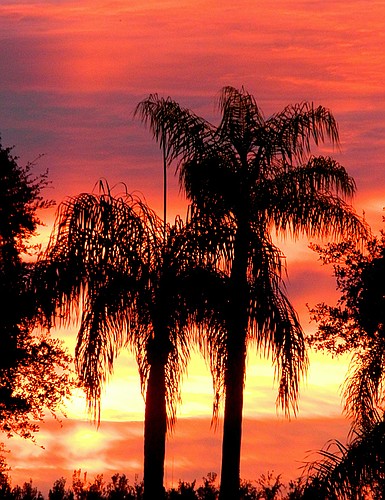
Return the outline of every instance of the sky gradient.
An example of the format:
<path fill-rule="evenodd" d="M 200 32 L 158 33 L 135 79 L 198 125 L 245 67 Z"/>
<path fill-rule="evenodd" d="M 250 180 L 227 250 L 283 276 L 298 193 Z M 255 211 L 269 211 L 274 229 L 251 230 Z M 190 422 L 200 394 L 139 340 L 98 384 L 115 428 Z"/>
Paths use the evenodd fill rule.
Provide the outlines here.
<path fill-rule="evenodd" d="M 346 1 L 324 2 L 315 0 L 297 1 L 218 1 L 88 0 L 14 1 L 2 0 L 0 7 L 0 128 L 3 146 L 13 145 L 22 165 L 39 157 L 36 172 L 48 169 L 52 185 L 45 195 L 60 203 L 65 197 L 92 190 L 102 176 L 111 186 L 124 181 L 129 191 L 141 193 L 159 214 L 162 207 L 161 153 L 149 134 L 132 115 L 137 103 L 152 93 L 171 97 L 214 123 L 219 123 L 214 101 L 223 85 L 243 86 L 254 95 L 267 117 L 287 105 L 306 100 L 331 108 L 339 124 L 341 148 L 333 152 L 328 144 L 322 149 L 342 163 L 356 180 L 358 192 L 353 204 L 359 214 L 364 212 L 375 233 L 382 227 L 384 199 L 385 99 L 385 2 Z M 103 401 L 102 426 L 97 436 L 85 421 L 84 402 L 79 398 L 68 406 L 69 419 L 63 422 L 63 430 L 53 421 L 42 427 L 41 438 L 46 450 L 16 440 L 10 442 L 12 475 L 17 481 L 31 477 L 56 478 L 61 470 L 86 469 L 91 473 L 111 469 L 121 472 L 141 471 L 143 406 L 134 361 L 125 354 L 118 364 Z M 321 446 L 329 437 L 343 438 L 349 425 L 341 418 L 340 391 L 348 360 L 332 360 L 325 356 L 314 356 L 300 402 L 298 420 L 286 423 L 276 416 L 271 366 L 250 354 L 247 378 L 242 476 L 252 478 L 270 469 L 293 475 L 293 459 L 302 461 L 308 449 Z M 168 473 L 173 459 L 173 479 L 189 479 L 188 470 L 198 479 L 212 469 L 219 472 L 220 432 L 210 432 L 211 384 L 206 368 L 196 355 L 183 394 L 180 422 L 168 443 Z M 288 262 L 288 291 L 307 332 L 311 330 L 305 305 L 337 298 L 329 270 L 323 269 L 304 241 L 294 243 L 281 242 Z M 178 213 L 185 215 L 186 203 L 170 170 L 169 221 Z M 196 437 L 204 435 L 211 450 L 207 463 L 201 464 Z M 41 232 L 40 241 L 47 242 L 54 216 L 53 211 L 44 215 L 47 226 Z M 63 335 L 72 349 L 74 331 Z M 283 435 L 287 438 L 277 446 L 277 437 Z"/>

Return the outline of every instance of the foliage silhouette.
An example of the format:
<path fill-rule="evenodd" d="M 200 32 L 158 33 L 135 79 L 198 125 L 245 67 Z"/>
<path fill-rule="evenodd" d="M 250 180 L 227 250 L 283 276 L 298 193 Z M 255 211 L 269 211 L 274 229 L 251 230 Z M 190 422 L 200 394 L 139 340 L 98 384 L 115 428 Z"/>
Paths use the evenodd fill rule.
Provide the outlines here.
<path fill-rule="evenodd" d="M 74 494 L 72 490 L 66 489 L 66 482 L 65 478 L 62 477 L 60 478 L 54 482 L 53 487 L 49 490 L 48 499 L 51 500 L 74 500 Z"/>
<path fill-rule="evenodd" d="M 16 433 L 25 438 L 32 438 L 39 428 L 38 422 L 42 420 L 47 410 L 55 415 L 65 397 L 69 395 L 71 385 L 69 365 L 70 359 L 60 342 L 45 335 L 34 332 L 36 308 L 36 298 L 29 287 L 34 265 L 23 260 L 24 254 L 31 253 L 33 248 L 29 243 L 30 238 L 36 234 L 37 228 L 41 223 L 37 211 L 52 206 L 52 202 L 43 200 L 40 192 L 48 185 L 47 173 L 37 176 L 32 175 L 33 164 L 29 164 L 25 167 L 20 167 L 10 148 L 3 148 L 0 143 L 0 301 L 1 305 L 0 326 L 0 429 L 9 435 Z"/>
<path fill-rule="evenodd" d="M 54 482 L 53 486 L 49 491 L 48 500 L 143 500 L 143 483 L 136 479 L 132 485 L 125 474 L 114 474 L 110 481 L 106 481 L 103 475 L 96 475 L 92 481 L 87 480 L 87 474 L 78 469 L 74 471 L 72 479 L 72 487 L 66 487 L 66 479 L 62 477 Z M 281 483 L 280 477 L 269 472 L 262 476 L 256 481 L 241 481 L 241 500 L 255 500 L 268 498 L 272 500 L 290 500 L 302 498 L 303 486 L 299 481 L 293 482 L 287 487 Z M 195 480 L 191 482 L 179 481 L 178 486 L 166 491 L 166 500 L 218 500 L 219 489 L 216 483 L 216 473 L 208 473 L 206 477 L 202 478 L 203 484 L 198 487 Z M 31 480 L 22 487 L 16 486 L 12 488 L 8 482 L 7 496 L 0 497 L 9 500 L 38 500 L 43 499 L 43 495 L 37 489 Z"/>
<path fill-rule="evenodd" d="M 209 330 L 206 312 L 207 307 L 202 285 L 211 276 L 216 277 L 211 261 L 200 257 L 193 217 L 185 225 L 179 217 L 173 226 L 165 225 L 145 203 L 127 194 L 114 198 L 105 184 L 100 184 L 100 194 L 82 194 L 63 203 L 60 208 L 52 237 L 44 256 L 39 260 L 36 281 L 38 295 L 41 301 L 42 321 L 46 318 L 49 326 L 57 321 L 66 323 L 81 315 L 76 351 L 76 368 L 95 419 L 99 422 L 101 389 L 113 367 L 114 361 L 121 348 L 129 346 L 134 349 L 137 358 L 145 402 L 144 469 L 145 498 L 162 498 L 166 431 L 174 425 L 177 404 L 180 400 L 180 383 L 189 359 L 189 350 L 195 335 L 196 325 L 200 324 Z"/>
<path fill-rule="evenodd" d="M 335 499 L 351 499 L 372 498 L 379 499 L 384 497 L 385 491 L 385 477 L 384 473 L 385 465 L 385 424 L 383 419 L 377 422 L 360 429 L 356 427 L 348 444 L 344 445 L 335 439 L 331 441 L 320 451 L 318 460 L 307 463 L 304 472 L 306 479 L 306 485 L 303 496 L 304 499 L 326 498 Z"/>
<path fill-rule="evenodd" d="M 330 245 L 325 248 L 315 247 L 325 263 L 332 264 L 337 282 L 337 287 L 341 294 L 336 306 L 329 306 L 324 303 L 318 305 L 312 311 L 313 317 L 318 323 L 318 331 L 310 340 L 311 344 L 320 349 L 324 349 L 336 355 L 346 352 L 352 352 L 352 360 L 344 387 L 345 411 L 352 420 L 352 432 L 347 445 L 334 441 L 320 452 L 322 458 L 306 466 L 309 477 L 308 491 L 324 491 L 333 498 L 363 498 L 367 493 L 375 498 L 382 498 L 385 492 L 385 471 L 384 378 L 385 334 L 384 330 L 385 292 L 385 239 L 382 233 L 379 238 L 374 238 L 368 242 L 364 251 L 355 248 L 354 242 L 347 241 L 338 245 Z"/>
<path fill-rule="evenodd" d="M 218 397 L 225 396 L 220 500 L 238 498 L 245 362 L 248 342 L 252 339 L 263 353 L 271 355 L 275 364 L 279 388 L 277 401 L 287 414 L 292 410 L 296 413 L 299 382 L 307 367 L 307 358 L 302 330 L 295 312 L 286 296 L 281 276 L 284 268 L 283 256 L 272 241 L 271 232 L 274 227 L 278 235 L 338 238 L 347 234 L 360 238 L 366 235 L 367 229 L 346 201 L 355 191 L 354 181 L 336 161 L 329 157 L 310 156 L 311 144 L 317 145 L 329 138 L 334 145 L 339 142 L 337 124 L 329 110 L 305 102 L 287 108 L 266 120 L 253 97 L 243 89 L 225 87 L 220 94 L 219 106 L 222 116 L 220 124 L 215 126 L 168 98 L 164 99 L 155 94 L 138 104 L 136 113 L 149 127 L 155 139 L 162 145 L 169 165 L 176 159 L 181 183 L 191 201 L 197 206 L 208 233 L 214 234 L 217 229 L 229 235 L 228 247 L 232 251 L 226 255 L 223 271 L 229 276 L 223 296 L 227 307 L 223 307 L 226 335 L 210 358 L 218 363 L 211 366 Z"/>
<path fill-rule="evenodd" d="M 41 492 L 33 485 L 32 478 L 29 482 L 25 482 L 22 487 L 16 486 L 7 494 L 11 495 L 7 498 L 18 500 L 43 500 L 44 498 Z"/>
<path fill-rule="evenodd" d="M 379 238 L 374 238 L 366 243 L 365 251 L 355 248 L 355 242 L 348 241 L 337 245 L 329 245 L 325 248 L 315 247 L 324 263 L 332 263 L 337 283 L 337 288 L 341 294 L 336 306 L 329 306 L 324 303 L 319 304 L 311 311 L 313 319 L 318 322 L 318 331 L 309 341 L 315 347 L 324 349 L 336 355 L 346 352 L 352 352 L 353 357 L 344 389 L 345 409 L 349 417 L 353 418 L 353 424 L 361 428 L 378 422 L 384 410 L 383 406 L 385 395 L 383 388 L 385 372 L 384 368 L 385 340 L 384 326 L 385 322 L 385 239 L 383 233 Z"/>

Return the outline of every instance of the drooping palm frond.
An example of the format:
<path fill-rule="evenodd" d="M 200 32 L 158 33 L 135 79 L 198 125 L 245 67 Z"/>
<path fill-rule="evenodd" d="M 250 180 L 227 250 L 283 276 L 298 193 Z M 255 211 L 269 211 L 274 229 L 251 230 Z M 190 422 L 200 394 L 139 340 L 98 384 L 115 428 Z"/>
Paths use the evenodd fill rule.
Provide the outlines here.
<path fill-rule="evenodd" d="M 355 188 L 354 181 L 346 174 L 346 170 L 330 158 L 319 157 L 310 159 L 306 165 L 280 172 L 272 179 L 263 179 L 256 187 L 253 196 L 253 203 L 256 207 L 255 211 L 263 207 L 265 220 L 271 222 L 279 233 L 288 233 L 295 238 L 303 234 L 309 237 L 328 237 L 338 241 L 342 238 L 355 238 L 358 244 L 367 238 L 370 231 L 365 221 L 356 214 L 351 206 L 344 199 L 352 196 Z"/>
<path fill-rule="evenodd" d="M 377 422 L 368 428 L 357 430 L 351 442 L 345 445 L 338 441 L 330 441 L 325 448 L 319 452 L 321 458 L 305 465 L 303 474 L 307 479 L 307 485 L 303 495 L 304 499 L 326 498 L 330 499 L 347 500 L 367 498 L 383 498 L 385 491 L 385 427 L 384 420 L 380 418 Z"/>
<path fill-rule="evenodd" d="M 42 299 L 41 310 L 51 324 L 59 318 L 60 323 L 65 323 L 76 318 L 80 319 L 80 329 L 78 335 L 76 351 L 76 364 L 80 379 L 86 391 L 87 399 L 96 418 L 98 415 L 101 390 L 108 374 L 112 372 L 114 361 L 121 347 L 133 341 L 128 335 L 133 331 L 131 322 L 138 323 L 134 318 L 135 301 L 144 272 L 143 259 L 148 238 L 139 216 L 135 211 L 135 200 L 131 197 L 115 199 L 109 194 L 82 194 L 63 203 L 60 208 L 54 232 L 47 249 L 38 262 L 38 270 L 35 280 L 39 295 Z"/>
<path fill-rule="evenodd" d="M 303 331 L 296 312 L 287 297 L 283 275 L 286 271 L 284 257 L 280 250 L 273 244 L 268 233 L 262 234 L 254 231 L 251 238 L 259 240 L 252 243 L 253 253 L 250 261 L 249 274 L 249 330 L 249 337 L 256 342 L 257 348 L 266 356 L 271 356 L 275 369 L 275 376 L 279 384 L 277 403 L 289 416 L 291 408 L 296 414 L 299 389 L 299 382 L 306 372 L 308 364 Z"/>
<path fill-rule="evenodd" d="M 169 429 L 174 425 L 176 414 L 176 407 L 181 399 L 180 391 L 181 379 L 186 370 L 190 355 L 194 325 L 194 307 L 189 300 L 189 292 L 187 283 L 195 273 L 194 248 L 187 240 L 187 232 L 182 221 L 178 218 L 174 225 L 170 227 L 167 239 L 163 247 L 161 257 L 154 269 L 153 281 L 153 299 L 150 305 L 151 316 L 154 323 L 154 340 L 157 335 L 156 328 L 166 332 L 165 347 L 167 353 L 166 374 L 166 383 Z M 156 355 L 160 354 L 158 349 Z"/>
<path fill-rule="evenodd" d="M 224 380 L 225 366 L 227 354 L 226 343 L 226 315 L 228 311 L 229 293 L 229 280 L 227 274 L 216 269 L 207 266 L 202 268 L 195 274 L 194 279 L 187 282 L 190 292 L 190 300 L 194 300 L 195 308 L 196 342 L 208 363 L 213 381 L 213 387 L 214 395 L 213 404 L 212 425 L 217 424 L 220 405 L 223 400 L 225 389 Z"/>
<path fill-rule="evenodd" d="M 330 157 L 319 156 L 317 157 L 311 156 L 306 163 L 295 165 L 295 166 L 281 161 L 276 163 L 269 169 L 264 172 L 257 172 L 257 176 L 255 180 L 256 185 L 255 189 L 261 188 L 269 190 L 274 188 L 278 191 L 270 193 L 271 195 L 287 197 L 291 192 L 295 193 L 302 198 L 305 192 L 310 198 L 319 193 L 330 194 L 334 194 L 350 200 L 355 193 L 356 187 L 355 183 L 353 179 L 340 164 Z"/>
<path fill-rule="evenodd" d="M 339 137 L 338 126 L 332 113 L 326 108 L 322 106 L 315 107 L 313 103 L 305 102 L 293 105 L 289 105 L 266 121 L 265 126 L 266 132 L 263 146 L 266 158 L 270 159 L 274 158 L 277 154 L 290 162 L 295 159 L 301 163 L 311 150 L 311 141 L 318 145 L 329 139 L 333 145 L 338 145 L 339 141 Z"/>
<path fill-rule="evenodd" d="M 385 363 L 385 340 L 381 335 L 377 335 L 376 337 L 370 340 L 366 348 L 361 349 L 354 353 L 349 369 L 349 373 L 344 386 L 345 410 L 348 416 L 352 418 L 354 423 L 353 428 L 371 425 L 378 422 L 379 416 L 384 410 L 384 404 L 385 398 L 384 393 L 385 373 L 384 369 Z"/>
<path fill-rule="evenodd" d="M 219 403 L 223 394 L 223 373 L 225 329 L 223 311 L 227 307 L 228 267 L 229 258 L 233 251 L 232 239 L 227 232 L 223 233 L 216 230 L 208 231 L 208 221 L 192 206 L 191 213 L 184 225 L 181 220 L 171 228 L 165 248 L 164 264 L 167 282 L 170 286 L 168 294 L 162 291 L 162 295 L 167 298 L 167 307 L 169 311 L 168 316 L 171 322 L 170 332 L 184 331 L 184 335 L 178 335 L 175 339 L 179 354 L 184 360 L 177 359 L 179 366 L 170 364 L 170 376 L 180 377 L 184 374 L 192 344 L 198 344 L 204 353 L 208 354 L 214 389 L 213 422 L 215 423 L 218 415 Z M 218 224 L 215 218 L 209 218 L 212 226 Z M 232 234 L 233 228 L 229 227 L 228 232 Z"/>
<path fill-rule="evenodd" d="M 156 94 L 151 94 L 148 98 L 140 102 L 137 106 L 134 112 L 134 116 L 138 116 L 141 121 L 148 126 L 154 137 L 164 151 L 168 162 L 170 163 L 178 157 L 187 158 L 192 150 L 197 151 L 204 151 L 206 141 L 211 139 L 214 129 L 210 123 L 194 114 L 190 110 L 183 108 L 169 97 L 165 99 L 160 97 Z"/>

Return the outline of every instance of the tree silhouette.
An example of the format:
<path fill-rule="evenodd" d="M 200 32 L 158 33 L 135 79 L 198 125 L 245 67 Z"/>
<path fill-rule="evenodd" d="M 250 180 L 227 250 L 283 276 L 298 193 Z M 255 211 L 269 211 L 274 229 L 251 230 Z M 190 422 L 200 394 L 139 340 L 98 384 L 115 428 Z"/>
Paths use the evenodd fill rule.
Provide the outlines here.
<path fill-rule="evenodd" d="M 38 422 L 42 420 L 46 410 L 55 414 L 64 398 L 69 395 L 70 388 L 69 357 L 59 341 L 33 331 L 35 326 L 36 298 L 30 288 L 30 278 L 35 264 L 23 260 L 24 255 L 33 250 L 29 243 L 30 238 L 35 235 L 40 222 L 37 213 L 40 209 L 48 208 L 53 202 L 43 200 L 41 192 L 47 185 L 47 173 L 37 176 L 32 175 L 33 164 L 28 164 L 25 168 L 19 166 L 17 157 L 13 157 L 11 148 L 3 148 L 0 142 L 0 302 L 1 306 L 0 325 L 0 429 L 10 435 L 16 433 L 26 438 L 31 438 L 38 429 Z"/>
<path fill-rule="evenodd" d="M 325 248 L 315 247 L 324 263 L 332 263 L 337 283 L 337 288 L 341 294 L 336 306 L 329 306 L 324 303 L 319 304 L 311 310 L 312 318 L 318 322 L 318 329 L 315 335 L 309 339 L 310 343 L 317 348 L 327 350 L 336 355 L 346 352 L 352 352 L 353 356 L 344 388 L 345 410 L 355 426 L 360 427 L 371 426 L 377 422 L 384 409 L 383 405 L 385 394 L 383 390 L 385 373 L 385 334 L 384 330 L 385 320 L 385 238 L 382 236 L 368 241 L 364 250 L 357 248 L 355 242 L 350 241 L 329 245 Z"/>
<path fill-rule="evenodd" d="M 216 127 L 170 99 L 151 95 L 137 106 L 136 113 L 150 128 L 155 138 L 163 144 L 168 164 L 176 160 L 181 182 L 189 198 L 207 218 L 206 230 L 212 233 L 217 228 L 229 234 L 231 251 L 226 264 L 228 280 L 224 321 L 226 333 L 221 355 L 223 371 L 217 379 L 217 389 L 224 389 L 225 399 L 220 498 L 234 500 L 239 497 L 239 481 L 245 363 L 248 340 L 254 340 L 261 351 L 271 355 L 276 365 L 279 384 L 278 401 L 285 411 L 296 410 L 299 381 L 307 366 L 307 359 L 302 331 L 296 315 L 285 294 L 281 277 L 283 266 L 282 255 L 271 239 L 272 228 L 280 235 L 335 237 L 351 234 L 361 238 L 366 232 L 365 227 L 344 199 L 351 197 L 355 190 L 354 182 L 341 165 L 331 158 L 310 156 L 311 145 L 322 143 L 326 138 L 338 144 L 338 129 L 332 113 L 322 106 L 316 107 L 306 102 L 285 108 L 282 112 L 265 119 L 253 96 L 243 89 L 225 87 L 220 94 L 219 106 L 222 116 L 220 124 Z M 218 375 L 216 367 L 211 368 Z"/>
<path fill-rule="evenodd" d="M 142 390 L 145 395 L 144 473 L 145 499 L 164 498 L 163 482 L 166 432 L 175 422 L 177 404 L 180 400 L 180 380 L 186 368 L 196 323 L 208 327 L 204 294 L 200 293 L 203 272 L 205 277 L 210 275 L 210 262 L 199 258 L 199 248 L 194 240 L 196 233 L 192 228 L 192 219 L 185 224 L 178 217 L 173 226 L 165 225 L 145 203 L 127 194 L 114 198 L 105 184 L 101 184 L 100 194 L 82 194 L 68 200 L 61 205 L 54 231 L 47 249 L 39 264 L 39 272 L 36 277 L 37 291 L 41 301 L 41 310 L 49 325 L 57 320 L 65 323 L 80 315 L 80 324 L 75 355 L 76 368 L 86 392 L 89 408 L 96 420 L 100 421 L 100 405 L 101 389 L 113 367 L 114 361 L 121 348 L 128 346 L 135 350 L 141 379 Z"/>
<path fill-rule="evenodd" d="M 385 339 L 384 335 L 385 287 L 385 239 L 382 233 L 380 237 L 369 240 L 364 251 L 356 248 L 355 242 L 348 241 L 337 245 L 329 245 L 325 248 L 315 247 L 324 262 L 333 264 L 338 289 L 341 294 L 336 306 L 329 306 L 324 303 L 318 305 L 311 311 L 314 319 L 318 322 L 318 331 L 310 340 L 311 344 L 320 349 L 326 350 L 336 355 L 347 352 L 352 352 L 352 359 L 344 387 L 345 411 L 352 420 L 352 430 L 347 446 L 335 441 L 320 452 L 321 458 L 307 465 L 308 481 L 308 494 L 310 499 L 313 491 L 323 491 L 337 498 L 364 498 L 365 494 L 374 495 L 375 498 L 382 498 L 385 491 L 385 458 L 384 453 L 385 431 L 384 419 Z"/>

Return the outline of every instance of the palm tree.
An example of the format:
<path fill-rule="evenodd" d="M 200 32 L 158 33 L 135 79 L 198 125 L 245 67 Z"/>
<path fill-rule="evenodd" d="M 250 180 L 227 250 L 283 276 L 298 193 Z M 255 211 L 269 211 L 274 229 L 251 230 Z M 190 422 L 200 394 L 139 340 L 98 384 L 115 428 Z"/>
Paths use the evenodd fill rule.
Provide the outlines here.
<path fill-rule="evenodd" d="M 239 481 L 245 363 L 248 341 L 252 340 L 266 353 L 270 353 L 276 365 L 279 388 L 277 401 L 288 415 L 291 409 L 297 410 L 298 384 L 308 365 L 302 330 L 296 315 L 285 294 L 281 274 L 283 268 L 282 255 L 272 242 L 271 235 L 273 227 L 279 235 L 334 237 L 349 234 L 360 237 L 365 234 L 365 227 L 345 200 L 354 194 L 355 183 L 342 166 L 330 157 L 315 157 L 310 155 L 312 142 L 317 146 L 327 138 L 334 144 L 338 143 L 338 127 L 330 111 L 306 102 L 286 107 L 283 111 L 265 119 L 253 96 L 243 89 L 225 87 L 220 94 L 219 106 L 222 116 L 219 126 L 215 126 L 170 99 L 161 99 L 155 93 L 137 105 L 136 113 L 150 128 L 156 140 L 164 142 L 168 165 L 176 159 L 181 183 L 189 198 L 209 222 L 205 227 L 208 232 L 216 228 L 227 232 L 231 249 L 226 265 L 228 280 L 224 321 L 226 333 L 222 353 L 221 375 L 212 367 L 217 379 L 217 390 L 223 388 L 225 399 L 220 498 L 233 500 L 239 497 Z"/>
<path fill-rule="evenodd" d="M 61 205 L 54 231 L 47 249 L 39 263 L 36 280 L 43 318 L 48 319 L 49 326 L 57 320 L 66 323 L 80 316 L 80 324 L 75 355 L 77 370 L 95 420 L 100 421 L 100 406 L 101 390 L 113 368 L 114 361 L 121 348 L 128 346 L 135 350 L 141 379 L 142 391 L 145 396 L 144 456 L 144 486 L 146 499 L 164 498 L 163 483 L 166 433 L 174 424 L 177 404 L 180 400 L 180 380 L 187 366 L 194 322 L 199 315 L 202 325 L 206 316 L 200 292 L 201 272 L 211 274 L 207 262 L 204 268 L 198 261 L 191 224 L 185 224 L 178 217 L 173 226 L 166 225 L 143 202 L 128 195 L 114 198 L 102 183 L 100 194 L 82 194 L 68 200 Z"/>

